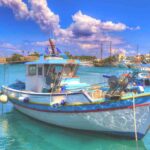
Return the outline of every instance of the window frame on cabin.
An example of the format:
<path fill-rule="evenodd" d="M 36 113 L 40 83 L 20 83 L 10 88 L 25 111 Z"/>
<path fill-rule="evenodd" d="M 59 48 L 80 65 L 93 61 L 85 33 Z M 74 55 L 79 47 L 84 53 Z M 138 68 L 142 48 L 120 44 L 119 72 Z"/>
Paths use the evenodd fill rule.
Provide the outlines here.
<path fill-rule="evenodd" d="M 36 65 L 29 65 L 28 68 L 28 75 L 31 76 L 35 76 L 36 75 L 37 67 Z"/>
<path fill-rule="evenodd" d="M 37 72 L 38 70 L 38 76 L 43 76 L 43 66 L 38 66 Z"/>

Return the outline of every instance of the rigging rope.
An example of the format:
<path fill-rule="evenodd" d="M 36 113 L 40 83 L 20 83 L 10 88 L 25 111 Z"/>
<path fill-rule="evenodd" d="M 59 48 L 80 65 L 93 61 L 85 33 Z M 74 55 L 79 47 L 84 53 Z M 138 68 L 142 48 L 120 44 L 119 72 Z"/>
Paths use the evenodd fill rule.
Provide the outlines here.
<path fill-rule="evenodd" d="M 138 138 L 137 131 L 136 118 L 136 112 L 135 101 L 135 97 L 134 92 L 132 92 L 133 100 L 133 110 L 134 124 L 134 129 L 135 137 L 136 145 L 136 149 L 138 150 Z"/>

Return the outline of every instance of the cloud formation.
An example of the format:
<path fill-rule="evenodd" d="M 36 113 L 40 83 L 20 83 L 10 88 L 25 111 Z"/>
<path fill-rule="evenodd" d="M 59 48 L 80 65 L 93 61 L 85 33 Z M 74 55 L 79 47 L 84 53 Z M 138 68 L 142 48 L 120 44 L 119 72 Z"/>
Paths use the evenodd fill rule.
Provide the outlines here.
<path fill-rule="evenodd" d="M 14 45 L 7 42 L 4 42 L 0 41 L 0 48 L 15 49 L 16 47 Z"/>
<path fill-rule="evenodd" d="M 25 50 L 19 45 L 13 44 L 8 42 L 0 41 L 0 56 L 6 56 L 16 53 L 20 53 L 20 54 Z"/>
<path fill-rule="evenodd" d="M 80 11 L 79 11 L 75 14 L 74 14 L 72 18 L 73 18 L 74 24 L 73 23 L 72 28 L 77 29 L 81 28 L 79 29 L 83 30 L 81 29 L 86 29 L 88 31 L 89 29 L 91 33 L 95 33 L 101 31 L 101 30 L 114 31 L 122 31 L 128 29 L 128 26 L 124 25 L 126 24 L 120 23 L 114 23 L 111 21 L 102 22 L 101 20 L 97 19 L 94 18 L 84 14 Z"/>
<path fill-rule="evenodd" d="M 21 0 L 0 0 L 0 6 L 4 6 L 9 8 L 12 9 L 13 12 L 16 18 L 25 19 L 23 18 L 28 18 L 29 17 L 29 13 L 27 5 Z"/>
<path fill-rule="evenodd" d="M 107 43 L 112 40 L 113 45 L 117 45 L 125 43 L 123 39 L 122 41 L 122 38 L 114 36 L 115 35 L 111 33 L 120 32 L 122 32 L 126 30 L 139 30 L 140 28 L 139 26 L 135 27 L 130 27 L 127 25 L 121 22 L 115 23 L 111 21 L 103 21 L 99 19 L 94 18 L 85 14 L 80 11 L 76 12 L 72 17 L 73 22 L 66 28 L 64 29 L 60 27 L 60 20 L 59 16 L 52 11 L 48 6 L 48 4 L 46 0 L 28 0 L 27 4 L 25 3 L 21 0 L 0 0 L 0 6 L 4 6 L 9 8 L 12 9 L 13 13 L 14 13 L 15 17 L 22 19 L 31 19 L 35 21 L 40 27 L 41 29 L 49 34 L 53 33 L 56 38 L 56 42 L 62 46 L 67 45 L 71 47 L 77 46 L 76 47 L 76 48 L 84 50 L 88 50 L 97 49 L 100 47 L 100 43 L 103 42 Z M 35 42 L 34 45 L 39 46 L 43 46 L 47 44 L 48 43 L 44 41 L 42 42 L 38 41 L 40 42 Z"/>
<path fill-rule="evenodd" d="M 72 16 L 73 22 L 68 28 L 64 29 L 59 29 L 56 34 L 58 38 L 57 41 L 58 43 L 62 42 L 62 44 L 71 44 L 69 45 L 76 43 L 77 46 L 81 49 L 87 50 L 92 49 L 96 49 L 100 47 L 100 43 L 102 42 L 108 44 L 111 40 L 113 44 L 113 45 L 122 44 L 123 42 L 123 40 L 119 37 L 112 36 L 108 33 L 111 32 L 115 32 L 127 30 L 128 28 L 129 27 L 124 24 L 120 23 L 106 22 L 102 22 L 102 21 L 89 16 L 84 14 L 80 11 L 79 11 Z"/>
<path fill-rule="evenodd" d="M 29 4 L 31 5 L 30 15 L 30 19 L 31 18 L 36 21 L 42 30 L 47 31 L 50 33 L 50 32 L 54 31 L 59 28 L 59 16 L 53 13 L 49 8 L 46 0 L 38 0 L 40 1 L 34 0 L 29 0 Z"/>
<path fill-rule="evenodd" d="M 28 7 L 26 3 L 25 3 L 21 0 L 0 0 L 0 6 L 4 6 L 9 8 L 12 9 L 13 12 L 16 18 L 23 19 L 27 18 L 28 20 L 29 18 L 33 20 L 39 25 L 42 30 L 47 31 L 50 33 L 53 30 L 57 29 L 59 26 L 59 16 L 53 13 L 49 8 L 46 0 L 39 0 L 41 1 L 33 0 L 28 0 L 29 6 L 30 4 L 30 10 Z"/>

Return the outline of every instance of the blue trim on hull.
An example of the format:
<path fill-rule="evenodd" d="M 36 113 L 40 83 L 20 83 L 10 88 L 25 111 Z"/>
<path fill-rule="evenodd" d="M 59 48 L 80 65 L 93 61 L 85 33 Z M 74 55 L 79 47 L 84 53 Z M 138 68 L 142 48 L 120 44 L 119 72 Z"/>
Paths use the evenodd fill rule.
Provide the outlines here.
<path fill-rule="evenodd" d="M 125 137 L 126 138 L 135 139 L 135 133 L 133 132 L 124 132 L 110 131 L 94 131 L 88 130 L 91 132 L 97 132 L 107 134 L 113 136 L 119 136 L 124 138 Z M 138 140 L 140 140 L 144 137 L 148 130 L 144 133 L 141 133 L 137 132 L 137 136 Z M 78 112 L 73 112 L 76 113 Z M 18 105 L 17 103 L 16 105 Z M 19 106 L 21 106 L 20 104 Z M 78 130 L 80 130 L 79 128 Z"/>
<path fill-rule="evenodd" d="M 97 104 L 93 104 L 77 105 L 65 105 L 57 107 L 50 106 L 50 105 L 35 104 L 28 102 L 30 103 L 26 103 L 15 99 L 10 99 L 12 102 L 23 107 L 29 108 L 30 109 L 34 109 L 39 111 L 56 112 L 69 112 L 67 113 L 76 112 L 85 112 L 92 111 L 90 112 L 99 111 L 106 111 L 110 110 L 125 109 L 132 108 L 133 104 L 133 101 L 131 100 L 124 100 L 113 102 L 109 101 L 104 103 Z M 136 101 L 136 105 L 145 105 L 150 106 L 150 101 L 149 97 L 145 98 L 137 98 Z"/>
<path fill-rule="evenodd" d="M 75 130 L 79 130 L 84 132 L 85 131 L 96 133 L 101 134 L 99 133 L 108 135 L 113 136 L 119 137 L 118 136 L 122 138 L 133 139 L 135 139 L 135 133 L 133 132 L 124 132 L 110 131 L 99 131 L 85 130 L 70 128 L 69 129 Z M 138 140 L 140 140 L 145 136 L 148 131 L 148 129 L 145 133 L 145 134 L 137 132 L 137 136 Z M 52 125 L 63 128 L 67 128 L 66 129 L 68 128 L 60 126 L 52 124 L 50 125 Z M 43 122 L 44 123 L 48 123 L 46 122 L 41 121 L 34 118 L 32 119 L 35 119 L 37 121 Z M 28 116 L 28 115 L 24 113 L 19 110 L 18 111 L 27 116 Z M 33 118 L 31 116 L 28 117 Z"/>
<path fill-rule="evenodd" d="M 125 137 L 132 139 L 135 139 L 135 133 L 133 132 L 115 132 L 117 131 L 113 132 L 114 131 L 110 132 L 108 131 L 107 133 L 107 131 L 103 133 L 107 134 L 116 135 L 116 136 Z M 141 140 L 145 135 L 145 134 L 137 132 L 137 136 L 138 140 Z"/>
<path fill-rule="evenodd" d="M 85 131 L 96 133 L 101 134 L 99 133 L 108 135 L 113 136 L 118 136 L 122 138 L 135 139 L 135 133 L 133 132 L 124 132 L 110 131 L 99 131 L 85 130 L 70 128 L 69 129 L 75 130 L 79 130 L 84 132 Z M 137 136 L 138 140 L 141 140 L 146 134 L 148 130 L 145 132 L 145 134 L 137 132 Z M 63 128 L 67 128 L 66 129 L 68 128 L 60 126 L 52 124 L 50 125 L 52 125 Z M 32 119 L 35 119 L 37 121 L 43 122 L 44 123 L 48 123 L 46 122 L 41 121 L 34 118 Z M 28 116 L 28 115 L 18 110 L 18 111 L 27 116 Z M 33 118 L 31 116 L 28 117 Z"/>

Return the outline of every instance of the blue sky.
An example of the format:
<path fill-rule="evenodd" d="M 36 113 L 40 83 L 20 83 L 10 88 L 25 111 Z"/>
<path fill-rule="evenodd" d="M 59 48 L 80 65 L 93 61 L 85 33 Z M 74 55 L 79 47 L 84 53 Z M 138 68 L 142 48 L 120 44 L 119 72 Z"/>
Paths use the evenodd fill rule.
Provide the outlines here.
<path fill-rule="evenodd" d="M 84 0 L 47 0 L 41 0 L 40 2 L 36 2 L 36 0 L 27 0 L 23 1 L 19 0 L 14 0 L 13 2 L 10 0 L 0 0 L 0 55 L 7 55 L 11 54 L 15 52 L 21 52 L 22 50 L 29 51 L 43 51 L 47 44 L 47 39 L 51 36 L 55 38 L 57 46 L 64 51 L 69 51 L 73 54 L 82 55 L 97 55 L 99 51 L 100 46 L 99 46 L 102 41 L 104 44 L 104 49 L 106 56 L 108 49 L 109 41 L 112 41 L 113 45 L 114 52 L 117 51 L 118 52 L 122 51 L 128 54 L 134 54 L 136 51 L 136 47 L 138 43 L 140 53 L 148 53 L 150 49 L 150 44 L 149 40 L 150 32 L 150 22 L 149 18 L 150 4 L 150 0 L 94 0 L 90 1 Z"/>

